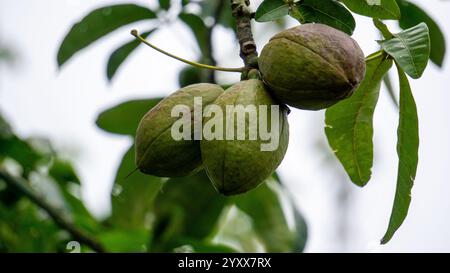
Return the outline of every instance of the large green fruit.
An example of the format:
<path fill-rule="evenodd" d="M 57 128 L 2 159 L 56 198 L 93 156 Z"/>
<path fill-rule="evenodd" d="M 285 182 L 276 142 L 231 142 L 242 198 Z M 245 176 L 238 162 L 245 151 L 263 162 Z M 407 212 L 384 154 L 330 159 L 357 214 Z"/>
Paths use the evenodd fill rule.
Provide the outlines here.
<path fill-rule="evenodd" d="M 358 44 L 348 35 L 338 30 L 322 24 L 305 24 L 281 32 L 273 37 L 268 44 L 264 47 L 258 60 L 259 68 L 265 82 L 270 88 L 274 96 L 284 103 L 297 108 L 311 110 L 317 110 L 326 108 L 345 98 L 349 97 L 363 79 L 365 72 L 365 62 L 364 55 Z"/>
<path fill-rule="evenodd" d="M 246 192 L 256 187 L 275 171 L 284 157 L 288 145 L 289 129 L 287 118 L 287 109 L 283 106 L 278 106 L 266 89 L 262 81 L 258 80 L 247 80 L 234 85 L 221 94 L 215 102 L 208 107 L 218 107 L 223 113 L 224 120 L 221 115 L 213 114 L 203 120 L 204 134 L 201 143 L 201 149 L 203 164 L 208 176 L 217 190 L 224 195 L 232 195 Z M 278 143 L 270 149 L 262 150 L 261 144 L 268 143 L 267 139 L 263 141 L 259 132 L 251 141 L 250 135 L 255 126 L 250 126 L 250 115 L 245 115 L 245 119 L 238 119 L 237 117 L 246 113 L 245 106 L 256 106 L 258 119 L 258 129 L 260 129 L 260 120 L 264 117 L 265 125 L 278 136 Z M 224 138 L 220 139 L 207 139 L 206 128 L 211 123 L 220 124 L 223 119 L 222 125 Z M 272 104 L 279 109 L 274 118 L 273 128 L 271 121 L 272 116 L 271 109 Z M 245 128 L 245 138 L 238 139 L 238 127 Z M 242 106 L 234 112 L 226 111 L 230 106 Z M 267 106 L 266 114 L 260 110 L 259 106 Z M 233 131 L 234 139 L 225 137 Z"/>
<path fill-rule="evenodd" d="M 180 117 L 171 117 L 172 109 L 177 105 L 186 105 L 192 112 L 194 105 L 194 97 L 202 97 L 202 106 L 205 106 L 215 101 L 216 99 L 224 90 L 218 85 L 202 83 L 188 86 L 179 90 L 163 100 L 148 112 L 142 119 L 137 130 L 136 139 L 136 165 L 141 172 L 152 175 L 166 177 L 176 177 L 189 175 L 194 173 L 201 169 L 202 165 L 199 142 L 192 137 L 191 140 L 175 140 L 172 136 L 171 132 L 172 126 Z M 194 127 L 193 124 L 191 127 L 193 136 Z"/>

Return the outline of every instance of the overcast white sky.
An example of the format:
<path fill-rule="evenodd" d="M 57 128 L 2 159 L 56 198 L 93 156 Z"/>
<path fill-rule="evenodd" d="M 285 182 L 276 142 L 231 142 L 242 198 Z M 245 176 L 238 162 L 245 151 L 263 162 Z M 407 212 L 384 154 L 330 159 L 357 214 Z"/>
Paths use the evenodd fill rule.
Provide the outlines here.
<path fill-rule="evenodd" d="M 75 160 L 76 167 L 83 180 L 83 197 L 92 211 L 99 216 L 109 214 L 109 192 L 119 160 L 132 141 L 128 138 L 107 134 L 96 128 L 94 122 L 99 112 L 115 104 L 130 99 L 167 95 L 177 89 L 177 74 L 182 64 L 143 47 L 130 58 L 110 85 L 106 80 L 104 69 L 110 52 L 123 42 L 130 39 L 129 30 L 133 27 L 143 28 L 142 24 L 123 28 L 85 50 L 59 71 L 56 64 L 56 53 L 61 40 L 71 25 L 93 8 L 128 1 L 32 0 L 0 1 L 0 43 L 8 45 L 18 53 L 18 63 L 13 69 L 0 67 L 0 108 L 21 136 L 48 136 L 63 154 Z M 287 155 L 279 169 L 282 177 L 294 195 L 309 224 L 310 234 L 307 252 L 344 251 L 450 251 L 450 183 L 447 175 L 450 161 L 450 114 L 449 99 L 450 70 L 448 56 L 441 71 L 431 63 L 422 79 L 411 82 L 418 107 L 421 133 L 420 162 L 409 216 L 388 246 L 379 246 L 378 242 L 387 227 L 394 194 L 397 165 L 395 138 L 398 116 L 383 88 L 375 116 L 375 164 L 370 184 L 362 189 L 352 186 L 340 167 L 325 163 L 327 154 L 318 151 L 318 145 L 325 142 L 323 130 L 324 112 L 293 111 L 289 117 L 291 128 L 290 143 Z M 169 51 L 191 59 L 196 57 L 195 45 L 189 32 L 184 26 L 177 24 L 169 27 L 164 27 L 152 37 L 154 43 Z M 216 58 L 221 66 L 239 66 L 238 48 L 230 31 L 219 28 L 215 33 Z M 367 55 L 377 49 L 374 39 L 378 38 L 369 18 L 357 17 L 357 28 L 354 36 Z M 438 22 L 450 40 L 450 3 L 437 0 L 419 2 Z M 342 223 L 342 209 L 338 208 L 336 192 L 343 186 L 350 191 L 350 208 L 346 213 L 347 220 Z M 259 49 L 266 43 L 273 33 L 268 24 L 257 24 L 255 32 Z M 239 80 L 239 76 L 220 73 L 220 78 L 231 82 Z M 157 0 L 128 0 L 132 2 L 153 5 Z M 339 231 L 343 224 L 347 233 L 344 245 Z"/>

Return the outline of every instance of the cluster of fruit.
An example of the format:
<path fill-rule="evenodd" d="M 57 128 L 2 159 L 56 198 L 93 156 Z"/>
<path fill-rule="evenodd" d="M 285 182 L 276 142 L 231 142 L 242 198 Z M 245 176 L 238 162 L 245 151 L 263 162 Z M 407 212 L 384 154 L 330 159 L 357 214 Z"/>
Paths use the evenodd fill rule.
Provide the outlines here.
<path fill-rule="evenodd" d="M 274 172 L 283 159 L 288 146 L 289 128 L 287 117 L 288 111 L 287 105 L 300 109 L 313 110 L 324 109 L 350 96 L 364 77 L 365 71 L 364 54 L 358 45 L 350 36 L 336 29 L 320 24 L 305 24 L 281 32 L 273 37 L 263 49 L 258 60 L 258 74 L 236 84 L 224 91 L 220 85 L 202 83 L 188 86 L 179 90 L 163 100 L 143 117 L 136 134 L 136 163 L 139 170 L 147 174 L 166 177 L 188 176 L 204 168 L 216 189 L 222 194 L 231 195 L 242 193 L 255 188 Z M 259 135 L 256 139 L 234 139 L 222 138 L 212 139 L 208 138 L 175 140 L 172 134 L 172 126 L 180 117 L 172 117 L 172 109 L 177 105 L 184 105 L 194 112 L 194 97 L 201 98 L 202 106 L 216 105 L 225 112 L 228 106 L 242 105 L 241 112 L 247 106 L 253 105 L 260 116 L 260 106 L 268 106 L 279 105 L 278 117 L 269 117 L 274 114 L 268 110 L 265 114 L 266 127 L 271 127 L 270 121 L 274 119 L 278 122 L 278 144 L 276 148 L 268 151 L 261 150 L 261 145 L 263 141 Z M 225 126 L 228 121 L 216 123 L 223 125 L 223 134 L 227 136 L 227 130 L 235 130 L 240 121 L 226 114 L 225 119 L 232 119 L 232 126 Z M 203 123 L 222 117 L 216 116 L 203 117 Z M 250 125 L 247 119 L 245 133 L 249 135 Z M 191 135 L 195 134 L 193 125 Z"/>

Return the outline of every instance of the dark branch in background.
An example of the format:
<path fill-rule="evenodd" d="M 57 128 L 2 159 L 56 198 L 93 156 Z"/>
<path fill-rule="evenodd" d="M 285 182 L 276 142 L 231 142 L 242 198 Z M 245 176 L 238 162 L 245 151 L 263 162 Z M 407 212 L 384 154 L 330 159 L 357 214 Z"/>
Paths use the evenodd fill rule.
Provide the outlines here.
<path fill-rule="evenodd" d="M 240 55 L 243 60 L 245 65 L 247 69 L 254 68 L 256 67 L 258 54 L 256 44 L 253 37 L 251 26 L 251 20 L 254 15 L 249 8 L 250 4 L 250 0 L 231 0 L 231 6 L 233 15 L 236 20 L 237 30 L 237 36 L 240 46 Z"/>
<path fill-rule="evenodd" d="M 28 187 L 22 179 L 14 177 L 9 174 L 4 170 L 0 170 L 0 179 L 4 181 L 9 186 L 15 189 L 20 192 L 31 201 L 46 212 L 53 220 L 57 225 L 71 234 L 73 238 L 79 242 L 88 246 L 95 251 L 101 253 L 105 251 L 101 244 L 87 234 L 80 230 L 76 227 L 62 215 L 51 205 L 44 200 L 34 192 L 28 188 Z"/>

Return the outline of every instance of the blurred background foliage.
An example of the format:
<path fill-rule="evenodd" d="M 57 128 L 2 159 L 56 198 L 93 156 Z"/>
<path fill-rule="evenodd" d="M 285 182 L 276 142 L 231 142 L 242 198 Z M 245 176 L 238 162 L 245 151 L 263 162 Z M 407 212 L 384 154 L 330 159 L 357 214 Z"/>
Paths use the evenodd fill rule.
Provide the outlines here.
<path fill-rule="evenodd" d="M 93 217 L 80 199 L 80 179 L 68 158 L 61 158 L 48 141 L 42 138 L 26 139 L 17 136 L 0 110 L 0 252 L 203 252 L 302 252 L 307 240 L 307 225 L 289 194 L 276 174 L 256 190 L 231 198 L 226 198 L 215 192 L 204 172 L 189 177 L 170 179 L 144 175 L 135 171 L 134 146 L 130 146 L 121 161 L 117 170 L 111 195 L 112 213 L 107 219 L 100 220 Z M 212 32 L 218 25 L 235 31 L 235 22 L 232 16 L 229 0 L 159 0 L 155 8 L 126 3 L 98 8 L 85 15 L 78 23 L 74 24 L 63 39 L 56 57 L 58 65 L 62 67 L 85 48 L 122 27 L 135 22 L 148 21 L 153 28 L 142 29 L 142 36 L 150 38 L 158 31 L 158 26 L 178 21 L 184 23 L 190 30 L 197 43 L 198 54 L 197 61 L 215 66 Z M 142 116 L 163 98 L 150 97 L 146 99 L 128 101 L 115 105 L 99 114 L 96 125 L 108 133 L 133 138 L 138 124 Z M 435 21 L 420 7 L 405 0 L 396 0 L 402 14 L 398 24 L 404 30 L 425 21 L 429 27 L 431 43 L 431 61 L 437 65 L 442 66 L 446 50 L 444 35 Z M 337 165 L 325 143 L 317 143 L 317 152 L 325 154 L 324 165 L 333 170 L 338 179 L 336 195 L 341 226 L 335 227 L 344 243 L 349 229 L 345 224 L 348 217 L 347 208 L 351 193 L 347 177 Z M 126 60 L 140 45 L 136 40 L 130 37 L 129 41 L 118 46 L 109 56 L 105 71 L 108 80 L 112 82 L 119 69 L 125 69 Z M 211 82 L 226 85 L 217 81 L 215 72 L 186 66 L 178 75 L 179 87 L 201 82 Z M 14 63 L 15 51 L 0 45 L 0 65 L 8 66 Z M 280 30 L 285 26 L 285 18 L 275 21 Z"/>
<path fill-rule="evenodd" d="M 188 177 L 170 179 L 144 175 L 135 171 L 134 145 L 125 153 L 118 168 L 112 191 L 112 214 L 105 220 L 95 219 L 86 208 L 80 198 L 80 181 L 69 160 L 60 158 L 46 139 L 23 139 L 16 135 L 6 119 L 0 115 L 0 252 L 215 252 L 301 252 L 305 247 L 307 235 L 306 222 L 276 174 L 265 183 L 254 191 L 229 199 L 217 193 L 204 172 Z M 143 20 L 158 20 L 162 24 L 179 19 L 190 28 L 200 48 L 199 62 L 215 64 L 211 38 L 213 29 L 219 25 L 233 29 L 235 25 L 231 12 L 229 1 L 182 1 L 178 3 L 179 11 L 173 16 L 171 3 L 180 1 L 159 0 L 159 7 L 155 10 L 132 4 L 122 4 L 100 8 L 92 11 L 71 28 L 61 45 L 56 59 L 60 67 L 80 51 L 102 37 L 127 24 Z M 150 98 L 124 102 L 102 112 L 97 119 L 98 127 L 112 134 L 124 135 L 133 138 L 138 124 L 142 116 L 163 98 Z M 119 46 L 110 56 L 106 69 L 107 77 L 110 81 L 127 58 L 140 45 L 131 38 L 129 42 Z M 216 82 L 215 72 L 187 67 L 179 72 L 179 87 L 200 82 Z M 0 61 L 10 63 L 13 57 L 9 50 L 1 48 Z M 158 29 L 150 29 L 143 32 L 149 38 Z M 198 11 L 194 14 L 187 11 L 193 9 Z"/>
<path fill-rule="evenodd" d="M 132 252 L 151 251 L 161 252 L 184 251 L 216 252 L 265 251 L 283 252 L 300 251 L 304 248 L 306 240 L 306 227 L 305 222 L 276 177 L 268 179 L 267 183 L 256 190 L 234 198 L 226 198 L 216 192 L 204 172 L 189 177 L 168 179 L 135 173 L 126 178 L 135 168 L 133 146 L 124 156 L 120 165 L 112 193 L 112 216 L 102 222 L 94 219 L 80 200 L 80 182 L 71 164 L 67 161 L 60 159 L 52 149 L 51 144 L 41 139 L 23 140 L 16 136 L 6 121 L 2 118 L 0 124 L 0 202 L 0 251 L 5 252 L 64 252 L 69 241 L 79 241 L 84 251 Z M 99 117 L 99 124 L 107 124 L 108 119 L 119 113 L 110 109 Z M 127 102 L 126 104 L 141 105 L 153 105 L 155 100 Z M 136 113 L 140 115 L 148 108 L 136 107 Z M 126 105 L 119 105 L 115 110 L 127 109 Z M 282 201 L 288 204 L 286 208 L 282 206 Z M 106 130 L 113 131 L 113 127 Z"/>

